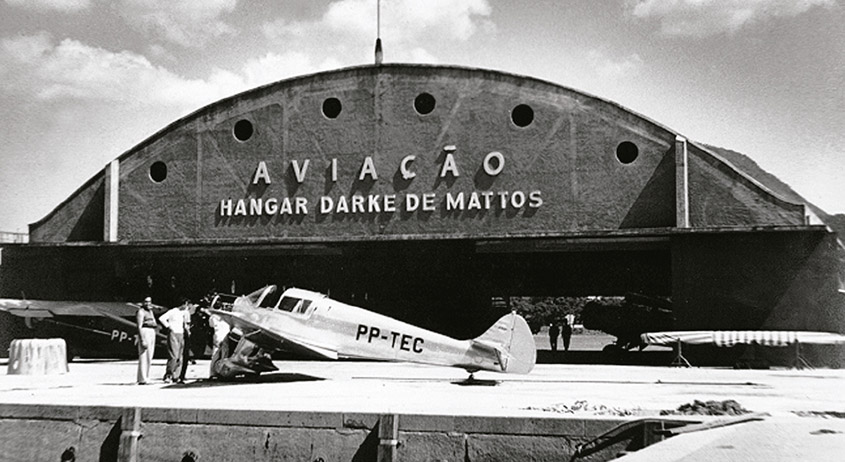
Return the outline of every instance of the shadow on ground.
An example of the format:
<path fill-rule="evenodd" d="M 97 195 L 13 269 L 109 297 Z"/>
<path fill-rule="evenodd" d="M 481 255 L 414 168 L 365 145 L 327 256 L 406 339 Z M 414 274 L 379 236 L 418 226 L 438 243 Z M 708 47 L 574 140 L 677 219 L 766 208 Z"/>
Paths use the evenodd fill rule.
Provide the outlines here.
<path fill-rule="evenodd" d="M 256 376 L 245 376 L 227 380 L 213 379 L 200 379 L 183 383 L 175 383 L 167 385 L 162 388 L 169 389 L 179 389 L 202 388 L 243 384 L 283 383 L 288 383 L 318 381 L 326 380 L 325 378 L 312 376 L 304 374 L 275 372 L 277 373 L 266 373 Z"/>
<path fill-rule="evenodd" d="M 563 351 L 537 350 L 537 364 L 589 364 L 622 365 L 667 366 L 672 362 L 674 355 L 671 350 L 628 351 L 612 353 L 601 351 Z"/>

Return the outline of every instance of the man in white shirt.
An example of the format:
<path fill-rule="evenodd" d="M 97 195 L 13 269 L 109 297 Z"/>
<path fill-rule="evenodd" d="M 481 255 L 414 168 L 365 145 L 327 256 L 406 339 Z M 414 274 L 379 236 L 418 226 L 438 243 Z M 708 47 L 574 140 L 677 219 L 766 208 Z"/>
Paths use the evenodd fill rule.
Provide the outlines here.
<path fill-rule="evenodd" d="M 209 326 L 213 329 L 212 346 L 212 353 L 210 367 L 210 376 L 214 375 L 215 362 L 221 359 L 228 357 L 228 342 L 227 338 L 230 331 L 230 327 L 228 323 L 223 320 L 218 314 L 210 314 L 209 319 Z"/>
<path fill-rule="evenodd" d="M 168 330 L 168 350 L 169 358 L 167 364 L 167 369 L 164 378 L 165 383 L 169 383 L 180 378 L 182 357 L 185 346 L 184 341 L 184 336 L 186 325 L 186 312 L 189 308 L 190 303 L 187 298 L 182 297 L 180 305 L 169 310 L 159 318 L 160 323 Z"/>

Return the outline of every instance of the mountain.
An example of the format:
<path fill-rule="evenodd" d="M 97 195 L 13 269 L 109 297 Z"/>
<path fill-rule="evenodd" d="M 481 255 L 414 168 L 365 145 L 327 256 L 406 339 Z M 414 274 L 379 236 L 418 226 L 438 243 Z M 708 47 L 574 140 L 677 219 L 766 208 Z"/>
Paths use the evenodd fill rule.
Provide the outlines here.
<path fill-rule="evenodd" d="M 703 144 L 705 148 L 721 157 L 738 169 L 763 185 L 779 197 L 790 202 L 806 204 L 809 209 L 834 231 L 839 235 L 841 241 L 845 236 L 845 214 L 831 215 L 807 200 L 788 185 L 775 176 L 761 168 L 754 160 L 743 154 L 729 149 Z"/>

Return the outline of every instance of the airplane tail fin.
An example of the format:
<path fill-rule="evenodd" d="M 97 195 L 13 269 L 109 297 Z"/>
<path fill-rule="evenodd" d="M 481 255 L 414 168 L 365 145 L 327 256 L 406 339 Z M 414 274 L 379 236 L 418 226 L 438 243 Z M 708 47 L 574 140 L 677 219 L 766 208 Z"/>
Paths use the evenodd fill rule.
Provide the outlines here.
<path fill-rule="evenodd" d="M 503 316 L 492 326 L 480 336 L 471 341 L 475 344 L 480 344 L 495 349 L 499 357 L 499 361 L 503 372 L 525 374 L 532 370 L 536 361 L 536 347 L 533 336 L 527 323 L 524 318 L 514 312 Z"/>

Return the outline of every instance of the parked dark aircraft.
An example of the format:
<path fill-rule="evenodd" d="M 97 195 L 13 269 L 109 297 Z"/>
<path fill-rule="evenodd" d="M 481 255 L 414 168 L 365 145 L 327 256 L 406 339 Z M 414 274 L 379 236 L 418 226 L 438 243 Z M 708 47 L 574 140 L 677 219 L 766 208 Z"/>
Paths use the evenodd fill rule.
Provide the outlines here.
<path fill-rule="evenodd" d="M 642 350 L 647 345 L 641 340 L 641 335 L 646 332 L 665 331 L 673 330 L 674 320 L 671 302 L 661 298 L 629 293 L 621 304 L 617 302 L 603 303 L 599 301 L 588 302 L 584 307 L 581 314 L 581 319 L 585 329 L 600 330 L 616 337 L 616 343 L 605 347 L 605 351 L 626 351 L 635 348 Z"/>
<path fill-rule="evenodd" d="M 66 342 L 68 359 L 75 357 L 108 358 L 137 358 L 137 330 L 135 318 L 138 306 L 133 303 L 58 301 L 10 299 L 0 299 L 0 313 L 6 321 L 2 323 L 5 330 L 4 334 L 13 338 L 63 338 Z M 159 351 L 165 353 L 165 336 L 159 332 L 157 346 Z M 163 313 L 164 307 L 153 305 L 156 317 Z"/>

